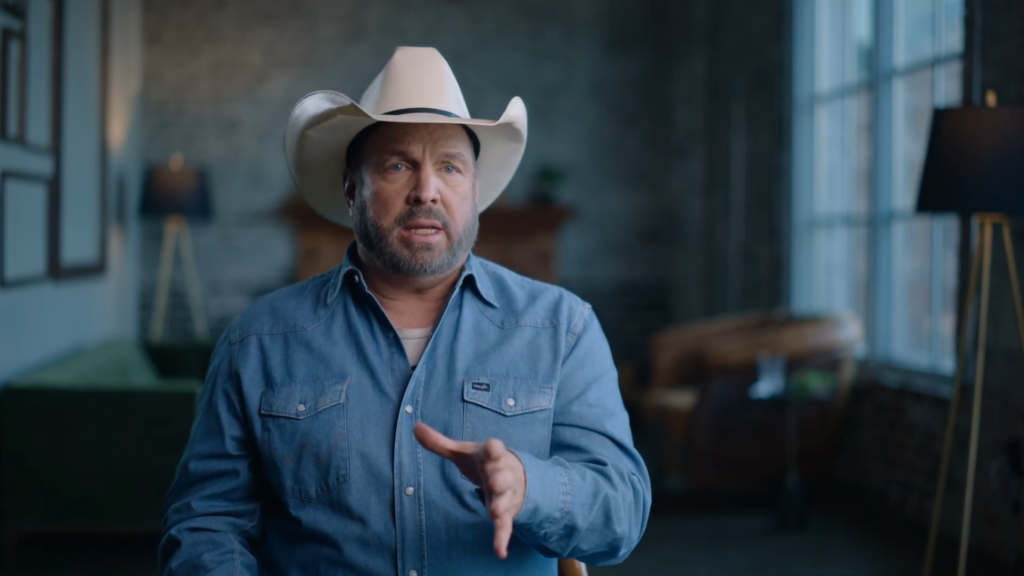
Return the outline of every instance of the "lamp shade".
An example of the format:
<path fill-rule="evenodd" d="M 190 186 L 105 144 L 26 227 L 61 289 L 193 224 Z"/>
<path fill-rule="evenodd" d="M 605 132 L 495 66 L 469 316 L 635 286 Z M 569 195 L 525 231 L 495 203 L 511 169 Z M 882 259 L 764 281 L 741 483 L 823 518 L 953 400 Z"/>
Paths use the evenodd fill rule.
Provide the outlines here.
<path fill-rule="evenodd" d="M 967 108 L 936 110 L 933 116 L 931 131 L 919 192 L 917 212 L 957 212 L 965 214 L 984 212 L 1024 215 L 1024 108 L 998 107 L 994 108 Z"/>
<path fill-rule="evenodd" d="M 175 214 L 191 218 L 209 218 L 212 214 L 209 194 L 204 173 L 196 169 L 181 167 L 177 169 L 162 166 L 150 169 L 146 176 L 141 211 L 142 216 L 164 216 Z"/>

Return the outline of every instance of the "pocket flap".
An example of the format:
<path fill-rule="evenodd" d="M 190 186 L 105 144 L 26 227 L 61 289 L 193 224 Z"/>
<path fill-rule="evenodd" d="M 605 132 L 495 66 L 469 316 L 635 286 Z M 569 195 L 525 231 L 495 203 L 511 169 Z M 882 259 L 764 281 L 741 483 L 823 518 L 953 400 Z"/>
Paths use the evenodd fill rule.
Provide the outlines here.
<path fill-rule="evenodd" d="M 508 416 L 552 408 L 554 397 L 553 385 L 529 380 L 498 378 L 465 378 L 464 383 L 464 400 Z"/>
<path fill-rule="evenodd" d="M 286 417 L 301 420 L 309 417 L 325 409 L 344 402 L 348 379 L 340 381 L 314 382 L 293 383 L 277 388 L 265 390 L 262 396 L 260 410 L 261 414 Z"/>

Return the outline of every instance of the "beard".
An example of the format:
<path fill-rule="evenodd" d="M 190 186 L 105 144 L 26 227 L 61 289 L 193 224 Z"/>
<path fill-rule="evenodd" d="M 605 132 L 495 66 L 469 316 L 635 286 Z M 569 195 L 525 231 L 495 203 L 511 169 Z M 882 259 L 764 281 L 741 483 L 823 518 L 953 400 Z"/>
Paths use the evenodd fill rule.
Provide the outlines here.
<path fill-rule="evenodd" d="M 462 263 L 473 247 L 477 238 L 479 225 L 479 213 L 474 201 L 471 218 L 461 230 L 453 231 L 451 221 L 438 209 L 424 205 L 413 206 L 399 216 L 389 225 L 374 219 L 367 201 L 357 199 L 353 208 L 353 228 L 357 243 L 376 259 L 377 263 L 392 274 L 419 277 L 440 276 L 451 272 Z M 448 241 L 444 247 L 426 243 L 407 244 L 399 235 L 400 230 L 409 222 L 420 218 L 438 221 Z"/>

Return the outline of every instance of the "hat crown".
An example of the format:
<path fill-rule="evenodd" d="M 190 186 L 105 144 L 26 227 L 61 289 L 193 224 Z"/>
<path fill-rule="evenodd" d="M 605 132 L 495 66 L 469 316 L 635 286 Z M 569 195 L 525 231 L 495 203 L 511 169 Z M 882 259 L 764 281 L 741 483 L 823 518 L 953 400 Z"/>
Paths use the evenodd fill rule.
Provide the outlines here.
<path fill-rule="evenodd" d="M 466 104 L 455 76 L 444 57 L 434 48 L 424 47 L 399 47 L 384 68 L 365 91 L 359 103 L 361 107 L 374 114 L 384 114 L 415 109 L 428 109 L 444 111 L 462 118 L 470 118 Z"/>

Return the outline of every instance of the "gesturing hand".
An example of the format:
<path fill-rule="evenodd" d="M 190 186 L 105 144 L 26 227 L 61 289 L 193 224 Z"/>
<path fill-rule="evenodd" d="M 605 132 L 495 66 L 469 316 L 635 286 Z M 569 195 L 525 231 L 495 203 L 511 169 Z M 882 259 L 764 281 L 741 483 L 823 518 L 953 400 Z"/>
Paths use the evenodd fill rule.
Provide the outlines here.
<path fill-rule="evenodd" d="M 512 535 L 513 521 L 523 506 L 526 488 L 525 470 L 520 459 L 499 440 L 491 439 L 481 443 L 452 440 L 422 423 L 417 423 L 414 429 L 415 438 L 428 450 L 455 463 L 462 474 L 483 490 L 487 513 L 495 525 L 494 552 L 501 559 L 507 558 L 509 541 Z"/>

